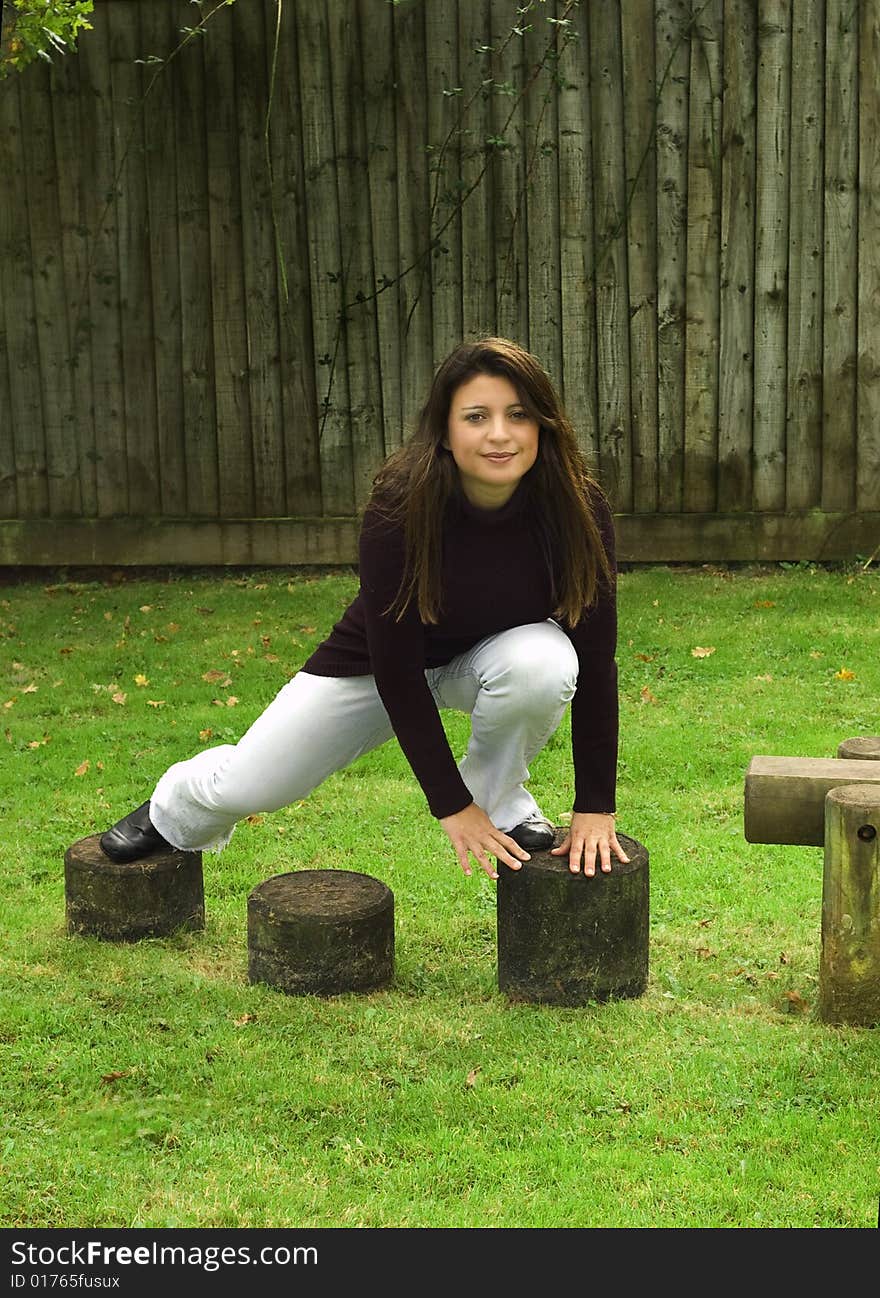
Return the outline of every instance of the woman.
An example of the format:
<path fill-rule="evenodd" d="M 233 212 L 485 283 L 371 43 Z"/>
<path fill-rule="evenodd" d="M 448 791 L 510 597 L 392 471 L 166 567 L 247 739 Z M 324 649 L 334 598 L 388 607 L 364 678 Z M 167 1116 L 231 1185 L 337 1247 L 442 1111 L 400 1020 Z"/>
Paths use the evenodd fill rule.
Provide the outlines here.
<path fill-rule="evenodd" d="M 438 369 L 413 437 L 380 468 L 363 521 L 359 556 L 360 592 L 324 641 L 236 745 L 214 747 L 168 769 L 147 801 L 101 836 L 102 849 L 116 862 L 135 861 L 157 849 L 220 850 L 239 819 L 258 811 L 271 811 L 303 798 L 326 777 L 395 735 L 466 876 L 473 858 L 491 878 L 498 878 L 493 859 L 513 869 L 553 843 L 554 830 L 525 786 L 529 764 L 556 729 L 570 701 L 575 790 L 570 828 L 554 854 L 567 857 L 571 872 L 610 871 L 612 855 L 627 862 L 614 828 L 618 727 L 614 530 L 608 502 L 588 472 L 551 381 L 535 357 L 509 340 L 491 337 L 458 346 Z M 445 706 L 471 714 L 471 732 L 466 755 L 456 764 L 438 711 Z"/>

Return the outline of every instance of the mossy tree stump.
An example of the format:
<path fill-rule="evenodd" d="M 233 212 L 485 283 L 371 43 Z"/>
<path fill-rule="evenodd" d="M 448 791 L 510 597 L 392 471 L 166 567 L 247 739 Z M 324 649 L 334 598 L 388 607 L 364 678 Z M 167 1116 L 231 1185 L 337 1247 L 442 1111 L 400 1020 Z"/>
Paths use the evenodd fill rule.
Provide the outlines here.
<path fill-rule="evenodd" d="M 149 937 L 167 936 L 179 930 L 204 929 L 205 915 L 201 853 L 172 850 L 154 853 L 138 862 L 123 864 L 112 862 L 100 848 L 100 835 L 95 834 L 78 841 L 68 848 L 64 858 L 67 932 L 74 935 L 93 936 L 110 941 L 135 941 Z"/>
<path fill-rule="evenodd" d="M 619 832 L 618 838 L 630 860 L 628 864 L 612 859 L 612 872 L 587 876 L 570 872 L 567 858 L 550 856 L 550 851 L 534 852 L 518 872 L 500 865 L 497 887 L 497 934 L 498 986 L 513 1000 L 569 1005 L 640 996 L 647 986 L 649 931 L 649 856 L 643 845 Z M 557 828 L 554 846 L 562 842 L 565 831 Z"/>
<path fill-rule="evenodd" d="M 819 1015 L 825 1022 L 870 1027 L 880 1023 L 880 787 L 871 784 L 845 786 L 831 790 L 826 796 L 819 1004 Z"/>
<path fill-rule="evenodd" d="M 299 871 L 273 876 L 256 887 L 249 895 L 247 909 L 248 945 L 248 976 L 251 983 L 263 983 L 289 994 L 329 995 L 350 992 L 365 992 L 383 987 L 392 980 L 394 969 L 394 916 L 392 892 L 384 883 L 364 873 L 328 869 Z"/>

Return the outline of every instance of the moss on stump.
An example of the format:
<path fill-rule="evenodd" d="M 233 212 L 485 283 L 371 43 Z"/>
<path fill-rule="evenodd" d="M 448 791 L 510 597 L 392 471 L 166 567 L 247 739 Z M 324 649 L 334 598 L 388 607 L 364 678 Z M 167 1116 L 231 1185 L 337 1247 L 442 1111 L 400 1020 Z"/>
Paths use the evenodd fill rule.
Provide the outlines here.
<path fill-rule="evenodd" d="M 249 896 L 247 910 L 248 942 L 248 976 L 251 983 L 263 983 L 289 994 L 329 995 L 350 992 L 365 992 L 383 987 L 392 980 L 394 969 L 394 913 L 392 892 L 384 883 L 364 873 L 328 869 L 299 871 L 273 876 L 256 887 Z"/>
<path fill-rule="evenodd" d="M 204 929 L 205 916 L 201 853 L 173 850 L 157 852 L 137 862 L 122 864 L 111 861 L 100 848 L 100 835 L 95 834 L 78 841 L 67 849 L 64 859 L 67 932 L 72 935 L 90 936 L 113 941 L 135 941 L 149 937 L 167 936 L 179 930 Z"/>
<path fill-rule="evenodd" d="M 613 860 L 611 873 L 588 876 L 570 872 L 567 858 L 550 856 L 550 851 L 534 852 L 518 872 L 499 864 L 497 904 L 498 986 L 513 1000 L 569 1005 L 640 996 L 647 986 L 649 926 L 649 859 L 647 850 L 635 840 L 619 833 L 619 840 L 630 859 L 628 864 Z M 566 831 L 557 828 L 554 846 L 561 844 Z"/>

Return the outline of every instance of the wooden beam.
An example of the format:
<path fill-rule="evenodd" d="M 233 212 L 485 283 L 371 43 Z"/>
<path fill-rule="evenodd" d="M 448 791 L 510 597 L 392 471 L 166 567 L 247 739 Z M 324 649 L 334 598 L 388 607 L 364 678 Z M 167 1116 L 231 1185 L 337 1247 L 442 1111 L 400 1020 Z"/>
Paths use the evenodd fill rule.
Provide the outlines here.
<path fill-rule="evenodd" d="M 825 798 L 831 789 L 854 784 L 880 785 L 880 762 L 869 760 L 754 756 L 746 770 L 744 795 L 744 835 L 747 842 L 821 846 L 825 843 Z"/>
<path fill-rule="evenodd" d="M 359 520 L 353 515 L 321 517 L 245 518 L 55 518 L 0 519 L 0 566 L 64 566 L 77 564 L 206 566 L 215 565 L 295 566 L 299 564 L 347 565 L 356 561 Z M 619 562 L 636 564 L 807 561 L 851 561 L 870 554 L 880 541 L 880 511 L 858 514 L 809 511 L 791 514 L 616 514 Z"/>

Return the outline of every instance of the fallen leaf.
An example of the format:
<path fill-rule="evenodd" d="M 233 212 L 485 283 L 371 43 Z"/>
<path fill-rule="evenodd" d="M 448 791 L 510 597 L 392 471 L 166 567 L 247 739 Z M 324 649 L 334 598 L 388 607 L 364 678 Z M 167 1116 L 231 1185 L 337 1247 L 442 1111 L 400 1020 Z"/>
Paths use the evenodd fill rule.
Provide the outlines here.
<path fill-rule="evenodd" d="M 466 1078 L 466 1087 L 470 1088 L 474 1086 L 478 1074 L 481 1070 L 480 1066 L 477 1066 L 469 1071 Z"/>
<path fill-rule="evenodd" d="M 646 685 L 640 689 L 640 696 L 643 702 L 647 702 L 653 704 L 657 704 L 657 699 Z"/>
<path fill-rule="evenodd" d="M 237 705 L 239 701 L 236 696 L 229 696 L 226 701 L 226 707 L 233 707 Z"/>
<path fill-rule="evenodd" d="M 696 658 L 704 658 L 712 655 L 715 651 L 715 646 L 706 647 L 698 646 L 691 649 L 691 655 Z"/>
<path fill-rule="evenodd" d="M 655 656 L 642 653 L 639 652 L 635 654 L 636 659 L 644 662 L 648 662 L 653 661 Z"/>
<path fill-rule="evenodd" d="M 219 681 L 225 678 L 228 685 L 230 679 L 225 672 L 215 669 L 211 669 L 203 674 L 202 675 L 201 679 L 207 682 L 212 683 Z"/>
<path fill-rule="evenodd" d="M 279 660 L 278 655 L 270 653 L 266 653 L 264 656 L 264 660 L 268 662 L 278 662 Z"/>
<path fill-rule="evenodd" d="M 317 628 L 313 626 L 301 626 L 299 629 L 306 634 L 314 634 Z"/>
<path fill-rule="evenodd" d="M 844 667 L 835 673 L 835 679 L 850 681 L 855 679 L 855 673 Z"/>
<path fill-rule="evenodd" d="M 248 1011 L 241 1016 L 233 1021 L 235 1026 L 242 1026 L 256 1021 L 256 1016 Z"/>
<path fill-rule="evenodd" d="M 753 679 L 764 682 L 772 682 L 773 678 L 771 674 L 767 673 L 768 674 L 756 675 Z"/>
<path fill-rule="evenodd" d="M 213 736 L 213 732 L 210 728 L 199 730 L 199 737 L 200 741 L 205 742 Z"/>
<path fill-rule="evenodd" d="M 127 694 L 123 692 L 119 691 L 110 696 L 113 702 L 119 705 L 124 705 L 127 700 Z"/>
<path fill-rule="evenodd" d="M 820 651 L 811 651 L 809 656 L 813 659 L 819 659 L 825 655 Z"/>
<path fill-rule="evenodd" d="M 170 621 L 167 625 L 167 629 L 172 633 L 176 633 L 180 628 L 179 624 Z"/>
<path fill-rule="evenodd" d="M 148 678 L 143 673 L 137 673 L 134 678 L 134 683 L 139 687 L 145 687 L 150 683 Z"/>
<path fill-rule="evenodd" d="M 783 965 L 787 965 L 791 963 L 791 956 L 785 952 L 781 952 L 779 958 L 779 962 Z"/>
<path fill-rule="evenodd" d="M 9 709 L 14 706 L 16 701 L 14 697 L 3 704 L 4 708 Z"/>
<path fill-rule="evenodd" d="M 37 692 L 38 688 L 37 684 L 32 683 L 22 688 L 21 693 L 24 694 L 28 694 Z"/>
<path fill-rule="evenodd" d="M 245 818 L 247 823 L 253 825 L 258 825 L 263 823 L 263 817 L 258 814 L 250 814 Z"/>
<path fill-rule="evenodd" d="M 156 708 L 160 707 L 165 706 L 165 700 L 147 700 L 148 706 Z"/>
<path fill-rule="evenodd" d="M 152 611 L 153 606 L 147 604 L 140 606 L 140 610 L 143 614 Z"/>
<path fill-rule="evenodd" d="M 798 991 L 794 990 L 784 993 L 783 1001 L 781 1007 L 784 1012 L 795 1013 L 804 1013 L 808 1011 L 809 1005 Z"/>
<path fill-rule="evenodd" d="M 125 1077 L 129 1075 L 128 1071 L 120 1070 L 110 1072 L 101 1076 L 101 1081 L 108 1084 Z"/>
<path fill-rule="evenodd" d="M 113 614 L 109 611 L 105 611 L 103 615 L 104 619 L 109 622 L 113 620 Z"/>
<path fill-rule="evenodd" d="M 87 758 L 77 767 L 74 773 L 77 776 L 83 776 L 90 770 L 90 762 Z"/>
<path fill-rule="evenodd" d="M 754 607 L 759 608 L 770 608 L 775 607 L 775 602 L 770 600 L 758 600 L 754 602 Z"/>
<path fill-rule="evenodd" d="M 696 954 L 699 959 L 706 959 L 715 958 L 716 953 L 711 948 L 705 947 L 698 947 L 696 950 Z"/>

